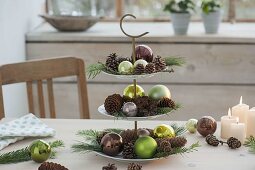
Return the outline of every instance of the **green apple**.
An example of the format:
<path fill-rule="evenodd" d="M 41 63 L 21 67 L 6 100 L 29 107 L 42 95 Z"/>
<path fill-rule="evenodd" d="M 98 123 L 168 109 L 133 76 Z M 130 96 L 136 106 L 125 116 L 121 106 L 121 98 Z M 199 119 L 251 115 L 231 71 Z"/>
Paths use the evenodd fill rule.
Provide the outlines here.
<path fill-rule="evenodd" d="M 189 119 L 186 124 L 186 129 L 191 133 L 196 133 L 197 129 L 197 124 L 198 120 L 196 119 Z"/>
<path fill-rule="evenodd" d="M 148 96 L 153 99 L 158 100 L 162 99 L 163 97 L 170 98 L 171 98 L 171 94 L 169 89 L 166 86 L 162 85 L 156 85 L 152 87 L 149 91 Z"/>
<path fill-rule="evenodd" d="M 123 74 L 127 74 L 132 73 L 134 67 L 132 63 L 128 61 L 124 61 L 120 63 L 118 67 L 118 72 Z"/>
<path fill-rule="evenodd" d="M 138 60 L 134 63 L 134 67 L 135 67 L 139 64 L 141 64 L 145 67 L 148 63 L 146 60 L 140 59 Z"/>

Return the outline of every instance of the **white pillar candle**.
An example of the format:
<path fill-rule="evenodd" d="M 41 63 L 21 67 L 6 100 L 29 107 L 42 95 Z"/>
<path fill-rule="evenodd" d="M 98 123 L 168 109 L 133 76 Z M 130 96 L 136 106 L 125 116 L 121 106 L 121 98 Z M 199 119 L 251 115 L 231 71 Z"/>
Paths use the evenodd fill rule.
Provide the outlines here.
<path fill-rule="evenodd" d="M 247 128 L 246 135 L 247 137 L 254 136 L 255 138 L 255 107 L 254 107 L 248 111 L 247 112 L 247 122 L 246 126 Z"/>
<path fill-rule="evenodd" d="M 237 105 L 233 107 L 232 108 L 232 115 L 235 116 L 239 118 L 239 122 L 242 123 L 246 123 L 247 115 L 246 117 L 247 113 L 248 109 L 249 111 L 249 106 L 245 104 L 242 103 L 242 97 L 241 95 L 240 101 L 241 102 Z"/>
<path fill-rule="evenodd" d="M 245 125 L 244 123 L 240 123 L 236 122 L 237 123 L 231 123 L 230 133 L 232 137 L 234 137 L 241 141 L 242 145 L 244 143 L 245 137 Z"/>
<path fill-rule="evenodd" d="M 231 111 L 229 107 L 228 114 L 227 116 L 222 116 L 221 119 L 221 138 L 225 139 L 229 139 L 227 138 L 231 137 L 230 134 L 230 130 L 231 126 L 230 128 L 231 123 L 235 123 L 238 122 L 238 117 L 234 116 L 231 115 Z"/>

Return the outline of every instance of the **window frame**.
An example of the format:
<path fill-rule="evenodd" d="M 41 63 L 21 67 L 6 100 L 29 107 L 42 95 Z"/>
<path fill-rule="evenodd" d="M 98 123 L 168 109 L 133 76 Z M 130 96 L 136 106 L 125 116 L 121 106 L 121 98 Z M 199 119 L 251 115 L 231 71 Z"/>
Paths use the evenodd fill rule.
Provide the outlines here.
<path fill-rule="evenodd" d="M 236 0 L 228 0 L 229 2 L 228 16 L 227 19 L 224 19 L 223 22 L 228 22 L 232 23 L 239 22 L 255 22 L 255 19 L 237 19 L 236 16 Z M 124 11 L 125 5 L 124 0 L 115 0 L 115 18 L 106 17 L 102 17 L 102 21 L 106 22 L 110 22 L 119 21 L 120 18 L 124 15 Z M 158 17 L 156 18 L 139 18 L 135 20 L 135 22 L 169 22 L 171 18 L 167 17 Z M 50 10 L 49 3 L 50 5 L 49 0 L 45 0 L 45 7 L 46 13 L 49 13 L 49 8 Z M 133 22 L 134 22 L 134 20 L 132 19 L 127 19 L 124 21 Z M 201 22 L 201 20 L 193 20 L 191 21 L 197 22 Z"/>

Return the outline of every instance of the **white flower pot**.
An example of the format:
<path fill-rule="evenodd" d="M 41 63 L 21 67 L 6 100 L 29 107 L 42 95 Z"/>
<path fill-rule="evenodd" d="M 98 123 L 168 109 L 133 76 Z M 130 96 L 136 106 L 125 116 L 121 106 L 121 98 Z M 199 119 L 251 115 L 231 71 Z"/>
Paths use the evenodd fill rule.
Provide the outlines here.
<path fill-rule="evenodd" d="M 191 14 L 187 13 L 171 13 L 171 18 L 173 26 L 174 32 L 177 35 L 186 35 L 187 33 L 188 28 L 191 16 Z"/>
<path fill-rule="evenodd" d="M 218 32 L 219 26 L 221 21 L 222 11 L 220 10 L 217 11 L 208 13 L 209 14 L 203 13 L 202 12 L 202 17 L 204 25 L 205 31 L 208 34 L 214 34 Z"/>

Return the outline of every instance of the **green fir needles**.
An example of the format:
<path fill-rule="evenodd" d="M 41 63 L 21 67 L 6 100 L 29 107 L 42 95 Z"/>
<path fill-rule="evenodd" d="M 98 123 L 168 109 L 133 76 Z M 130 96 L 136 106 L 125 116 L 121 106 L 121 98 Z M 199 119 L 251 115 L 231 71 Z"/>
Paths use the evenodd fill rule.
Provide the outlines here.
<path fill-rule="evenodd" d="M 248 147 L 250 152 L 254 154 L 255 154 L 255 137 L 253 136 L 251 136 L 247 138 L 244 144 L 244 146 Z"/>
<path fill-rule="evenodd" d="M 89 79 L 93 79 L 94 78 L 102 72 L 102 71 L 107 73 L 109 74 L 116 75 L 120 75 L 122 74 L 115 70 L 113 70 L 111 69 L 106 66 L 107 65 L 101 62 L 97 62 L 99 63 L 92 64 L 87 67 L 86 71 Z M 166 69 L 159 71 L 160 72 L 170 72 L 168 73 L 174 72 L 173 68 L 171 67 L 178 66 L 182 66 L 186 63 L 184 59 L 185 58 L 179 57 L 166 57 L 164 58 L 163 58 L 167 67 Z M 125 75 L 133 75 L 133 71 L 132 73 L 128 73 Z"/>
<path fill-rule="evenodd" d="M 30 154 L 29 147 L 26 147 L 15 151 L 13 151 L 6 153 L 0 154 L 0 164 L 4 164 L 17 163 L 21 162 L 30 161 L 31 159 Z M 57 140 L 49 143 L 52 149 L 58 148 L 60 147 L 64 147 L 64 145 L 63 141 L 59 140 Z M 53 150 L 51 154 L 51 158 L 54 158 L 56 154 L 56 151 Z"/>

